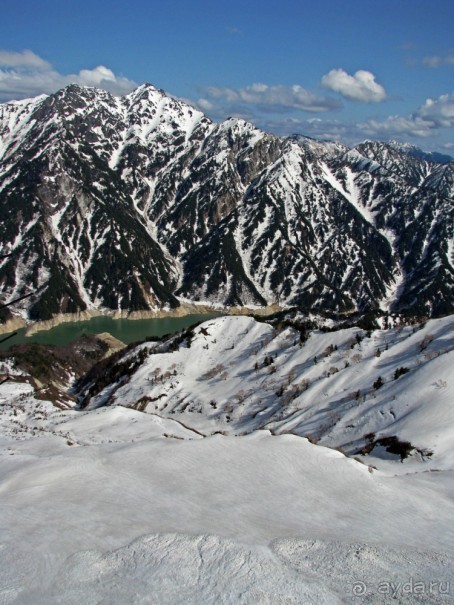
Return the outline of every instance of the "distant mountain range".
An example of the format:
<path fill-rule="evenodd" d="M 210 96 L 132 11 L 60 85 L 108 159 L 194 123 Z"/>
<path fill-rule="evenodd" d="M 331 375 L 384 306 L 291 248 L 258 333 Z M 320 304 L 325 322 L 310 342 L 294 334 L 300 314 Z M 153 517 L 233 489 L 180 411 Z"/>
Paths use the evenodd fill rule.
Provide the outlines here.
<path fill-rule="evenodd" d="M 177 307 L 184 300 L 231 305 L 265 305 L 273 303 L 307 309 L 343 312 L 380 309 L 437 316 L 454 312 L 453 221 L 454 163 L 448 157 L 424 153 L 411 146 L 367 141 L 351 149 L 337 143 L 321 142 L 299 135 L 283 138 L 264 133 L 243 120 L 229 119 L 217 125 L 196 109 L 147 84 L 119 99 L 102 90 L 71 85 L 52 95 L 0 105 L 0 254 L 10 254 L 0 261 L 0 299 L 6 302 L 33 291 L 33 296 L 17 305 L 21 313 L 35 320 L 51 318 L 54 314 L 99 309 L 127 311 Z"/>

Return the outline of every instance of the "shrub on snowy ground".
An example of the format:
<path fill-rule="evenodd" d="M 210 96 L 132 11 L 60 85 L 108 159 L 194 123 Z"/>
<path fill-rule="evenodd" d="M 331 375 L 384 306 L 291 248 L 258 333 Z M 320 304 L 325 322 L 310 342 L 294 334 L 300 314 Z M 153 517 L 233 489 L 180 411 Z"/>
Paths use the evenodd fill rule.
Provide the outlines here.
<path fill-rule="evenodd" d="M 212 379 L 218 376 L 221 378 L 225 372 L 225 366 L 222 364 L 218 364 L 212 368 L 202 375 L 200 377 L 201 380 L 207 380 Z"/>
<path fill-rule="evenodd" d="M 266 356 L 264 360 L 264 366 L 270 366 L 272 365 L 274 361 L 272 356 L 270 355 L 268 356 Z"/>
<path fill-rule="evenodd" d="M 373 388 L 376 390 L 377 390 L 383 386 L 384 382 L 381 376 L 379 376 L 373 384 Z"/>
<path fill-rule="evenodd" d="M 310 382 L 308 378 L 305 378 L 299 382 L 296 386 L 303 392 L 309 388 L 310 384 Z"/>
<path fill-rule="evenodd" d="M 409 368 L 405 367 L 400 367 L 396 369 L 394 375 L 394 380 L 398 379 L 401 376 L 409 372 L 410 371 Z"/>
<path fill-rule="evenodd" d="M 423 352 L 433 340 L 433 335 L 431 334 L 427 334 L 419 344 L 419 348 L 420 352 Z"/>
<path fill-rule="evenodd" d="M 377 446 L 381 446 L 385 448 L 388 453 L 399 456 L 402 462 L 406 458 L 414 451 L 418 451 L 421 455 L 430 457 L 433 453 L 428 450 L 418 450 L 409 441 L 402 441 L 396 436 L 382 437 L 376 440 L 374 432 L 364 436 L 368 442 L 367 444 L 359 453 L 363 455 L 368 455 Z"/>
<path fill-rule="evenodd" d="M 292 369 L 287 376 L 287 385 L 289 385 L 295 380 L 296 376 L 296 371 L 293 369 Z"/>
<path fill-rule="evenodd" d="M 327 356 L 326 357 L 330 355 L 334 352 L 335 349 L 333 345 L 331 344 L 327 346 L 324 351 L 323 356 Z"/>
<path fill-rule="evenodd" d="M 308 379 L 304 379 L 298 383 L 290 386 L 286 391 L 282 385 L 276 394 L 277 396 L 281 397 L 281 402 L 283 406 L 287 405 L 308 389 L 310 384 Z"/>
<path fill-rule="evenodd" d="M 247 396 L 246 392 L 242 389 L 235 395 L 235 398 L 238 403 L 241 404 L 243 403 Z"/>
<path fill-rule="evenodd" d="M 424 358 L 426 361 L 430 361 L 434 359 L 439 356 L 440 353 L 437 351 L 426 351 L 424 354 Z"/>

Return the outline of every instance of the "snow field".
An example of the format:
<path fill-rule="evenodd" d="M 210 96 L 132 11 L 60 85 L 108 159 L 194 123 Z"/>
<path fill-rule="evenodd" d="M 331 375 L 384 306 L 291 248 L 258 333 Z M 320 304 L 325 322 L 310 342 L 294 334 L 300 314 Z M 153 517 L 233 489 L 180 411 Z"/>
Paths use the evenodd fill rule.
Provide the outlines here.
<path fill-rule="evenodd" d="M 0 605 L 115 604 L 305 604 L 316 605 L 400 603 L 406 605 L 453 603 L 454 580 L 454 473 L 452 451 L 452 317 L 429 321 L 425 326 L 376 330 L 369 335 L 357 328 L 325 333 L 314 330 L 300 346 L 299 333 L 290 327 L 280 330 L 246 317 L 221 317 L 202 323 L 176 350 L 166 352 L 166 343 L 144 343 L 123 358 L 134 363 L 136 352 L 147 348 L 152 352 L 130 377 L 130 383 L 108 387 L 86 410 L 60 409 L 34 398 L 29 384 L 8 382 L 0 387 Z M 432 448 L 433 455 L 425 459 L 414 453 L 402 463 L 378 447 L 358 461 L 324 445 L 345 444 L 347 449 L 364 442 L 364 430 L 407 439 L 419 448 Z M 307 378 L 309 387 L 283 406 L 279 386 L 290 388 Z M 147 403 L 146 413 L 125 407 L 144 397 L 154 397 L 167 396 Z M 299 435 L 319 433 L 317 446 Z M 360 403 L 348 396 L 355 388 L 363 393 Z M 405 366 L 410 370 L 394 380 L 395 369 Z M 371 385 L 381 375 L 385 384 L 377 390 Z M 96 408 L 101 401 L 112 405 Z"/>

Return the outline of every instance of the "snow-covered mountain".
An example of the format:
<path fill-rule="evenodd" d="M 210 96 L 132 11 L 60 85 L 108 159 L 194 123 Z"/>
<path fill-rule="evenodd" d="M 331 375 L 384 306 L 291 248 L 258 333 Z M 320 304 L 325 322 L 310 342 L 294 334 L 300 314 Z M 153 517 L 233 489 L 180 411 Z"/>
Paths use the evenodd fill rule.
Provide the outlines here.
<path fill-rule="evenodd" d="M 453 311 L 454 290 L 452 232 L 453 163 L 440 163 L 403 145 L 366 142 L 351 150 L 339 144 L 318 142 L 302 136 L 283 138 L 264 133 L 238 118 L 215 124 L 196 109 L 147 84 L 119 99 L 104 91 L 72 85 L 52 95 L 0 105 L 0 172 L 1 250 L 0 285 L 5 302 L 30 291 L 35 296 L 22 302 L 22 313 L 33 319 L 46 319 L 55 314 L 89 309 L 136 310 L 178 306 L 181 299 L 235 305 L 262 305 L 274 303 L 324 310 L 348 311 L 379 308 L 442 315 Z"/>
<path fill-rule="evenodd" d="M 424 459 L 428 468 L 452 468 L 454 461 L 451 435 L 454 418 L 452 406 L 453 390 L 450 378 L 454 348 L 453 316 L 417 324 L 365 330 L 355 327 L 333 330 L 326 325 L 323 329 L 307 330 L 298 318 L 273 325 L 247 317 L 225 317 L 210 320 L 194 328 L 163 341 L 143 343 L 96 366 L 85 377 L 76 388 L 83 410 L 112 405 L 121 405 L 176 421 L 202 435 L 210 435 L 220 431 L 226 435 L 247 434 L 257 430 L 269 430 L 276 434 L 296 434 L 328 447 L 339 448 L 351 455 L 363 453 L 369 458 L 390 444 L 398 460 L 400 451 L 417 465 Z M 408 444 L 408 451 L 399 446 L 403 442 Z"/>

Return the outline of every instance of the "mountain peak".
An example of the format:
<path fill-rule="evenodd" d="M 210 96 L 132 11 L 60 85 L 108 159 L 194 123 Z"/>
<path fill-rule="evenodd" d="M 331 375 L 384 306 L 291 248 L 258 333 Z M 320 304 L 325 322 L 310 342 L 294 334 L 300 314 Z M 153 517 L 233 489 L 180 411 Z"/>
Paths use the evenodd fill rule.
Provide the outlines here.
<path fill-rule="evenodd" d="M 125 96 L 133 98 L 141 98 L 153 96 L 166 97 L 170 97 L 164 90 L 156 87 L 150 83 L 143 83 Z"/>

